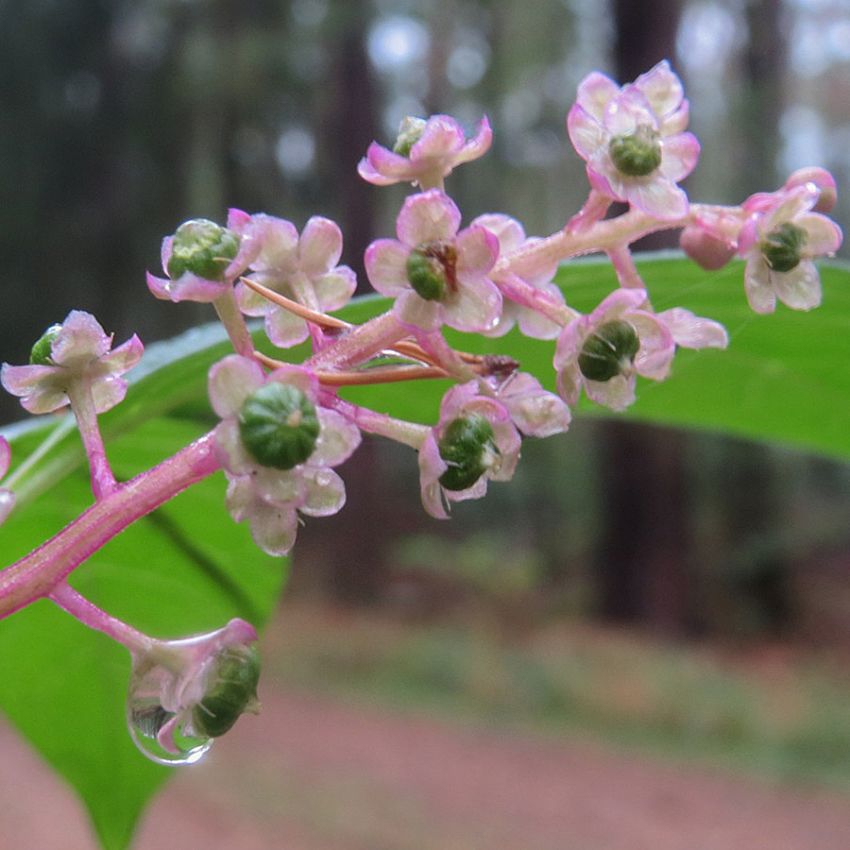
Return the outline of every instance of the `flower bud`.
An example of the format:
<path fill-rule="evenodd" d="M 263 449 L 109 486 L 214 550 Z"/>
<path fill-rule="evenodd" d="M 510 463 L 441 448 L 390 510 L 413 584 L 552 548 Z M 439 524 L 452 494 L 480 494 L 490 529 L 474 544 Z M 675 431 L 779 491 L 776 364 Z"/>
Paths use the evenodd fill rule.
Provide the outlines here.
<path fill-rule="evenodd" d="M 760 246 L 761 251 L 764 258 L 771 270 L 782 273 L 790 271 L 798 265 L 801 259 L 801 251 L 806 239 L 806 233 L 802 228 L 790 222 L 785 222 L 770 232 Z"/>
<path fill-rule="evenodd" d="M 243 404 L 238 417 L 240 436 L 245 447 L 257 462 L 264 466 L 285 470 L 291 469 L 307 460 L 314 450 L 320 431 L 320 425 L 315 407 L 307 395 L 295 386 L 272 381 L 262 386 L 248 397 Z"/>
<path fill-rule="evenodd" d="M 407 116 L 401 122 L 399 129 L 398 135 L 393 147 L 393 152 L 401 156 L 408 157 L 413 146 L 420 139 L 427 124 L 426 120 L 417 117 Z"/>
<path fill-rule="evenodd" d="M 639 125 L 633 133 L 612 137 L 609 143 L 609 153 L 614 164 L 619 171 L 625 175 L 635 177 L 647 176 L 657 169 L 661 163 L 662 157 L 662 151 L 658 133 L 650 127 L 645 125 Z"/>
<path fill-rule="evenodd" d="M 439 481 L 446 490 L 459 491 L 468 489 L 492 466 L 497 450 L 492 426 L 486 418 L 476 413 L 453 419 L 447 426 L 438 444 L 440 456 L 450 467 L 440 476 Z"/>
<path fill-rule="evenodd" d="M 50 326 L 36 342 L 31 349 L 30 358 L 30 365 L 55 365 L 52 359 L 52 344 L 62 330 L 62 326 L 58 323 Z"/>
<path fill-rule="evenodd" d="M 187 271 L 205 280 L 218 281 L 223 280 L 225 271 L 238 252 L 241 238 L 232 231 L 206 219 L 195 219 L 181 224 L 174 235 L 171 246 L 171 254 L 167 263 L 168 274 L 173 280 L 178 278 Z"/>
<path fill-rule="evenodd" d="M 603 324 L 585 340 L 578 358 L 579 368 L 583 376 L 589 380 L 600 382 L 606 382 L 630 369 L 640 345 L 638 335 L 630 323 L 620 320 L 615 320 Z"/>
<path fill-rule="evenodd" d="M 255 646 L 236 645 L 223 649 L 217 657 L 215 669 L 211 671 L 209 684 L 202 700 L 194 707 L 192 717 L 195 730 L 214 738 L 225 734 L 245 711 L 252 711 L 258 704 L 256 691 L 260 672 L 259 654 Z"/>
<path fill-rule="evenodd" d="M 687 256 L 706 270 L 718 270 L 728 263 L 735 254 L 735 245 L 714 236 L 701 227 L 691 225 L 684 228 L 680 237 L 680 245 Z"/>
<path fill-rule="evenodd" d="M 815 212 L 828 213 L 833 209 L 837 201 L 837 194 L 836 181 L 830 172 L 820 167 L 806 167 L 794 171 L 785 182 L 784 188 L 789 190 L 808 183 L 814 185 L 819 192 L 819 197 L 813 208 Z"/>

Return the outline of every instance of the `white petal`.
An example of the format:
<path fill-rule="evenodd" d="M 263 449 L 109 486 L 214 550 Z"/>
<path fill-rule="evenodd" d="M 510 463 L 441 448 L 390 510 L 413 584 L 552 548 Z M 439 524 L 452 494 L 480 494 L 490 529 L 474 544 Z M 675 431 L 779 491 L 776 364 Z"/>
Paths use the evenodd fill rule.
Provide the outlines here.
<path fill-rule="evenodd" d="M 305 500 L 299 509 L 302 513 L 312 516 L 329 516 L 338 512 L 345 505 L 345 491 L 343 481 L 333 470 L 326 468 L 313 468 L 308 465 L 303 470 L 303 480 L 306 486 L 305 493 Z"/>

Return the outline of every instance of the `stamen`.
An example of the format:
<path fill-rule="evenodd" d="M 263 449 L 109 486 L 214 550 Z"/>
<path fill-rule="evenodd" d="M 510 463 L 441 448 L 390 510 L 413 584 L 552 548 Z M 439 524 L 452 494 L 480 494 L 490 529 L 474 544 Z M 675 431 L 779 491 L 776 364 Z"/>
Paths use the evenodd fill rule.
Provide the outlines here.
<path fill-rule="evenodd" d="M 352 325 L 329 315 L 311 309 L 246 277 L 241 277 L 240 281 L 251 289 L 278 306 L 310 322 L 327 328 L 346 329 L 352 327 Z"/>

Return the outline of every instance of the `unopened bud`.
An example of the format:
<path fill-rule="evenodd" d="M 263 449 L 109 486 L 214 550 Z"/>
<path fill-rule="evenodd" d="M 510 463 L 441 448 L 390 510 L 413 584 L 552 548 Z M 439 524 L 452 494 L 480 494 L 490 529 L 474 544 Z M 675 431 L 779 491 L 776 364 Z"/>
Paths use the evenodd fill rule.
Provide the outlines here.
<path fill-rule="evenodd" d="M 403 156 L 408 157 L 413 146 L 421 138 L 427 122 L 423 119 L 409 116 L 402 120 L 399 128 L 398 135 L 393 147 L 393 152 Z"/>
<path fill-rule="evenodd" d="M 50 326 L 36 342 L 31 349 L 30 358 L 30 364 L 35 365 L 54 365 L 52 358 L 52 344 L 62 329 L 62 325 L 55 324 Z"/>
<path fill-rule="evenodd" d="M 240 436 L 245 447 L 259 464 L 283 470 L 291 469 L 307 460 L 314 450 L 320 431 L 320 425 L 315 407 L 309 398 L 299 389 L 291 385 L 272 381 L 262 386 L 247 398 L 239 413 Z"/>
<path fill-rule="evenodd" d="M 170 256 L 167 263 L 168 274 L 173 280 L 178 278 L 187 271 L 206 280 L 221 281 L 227 268 L 239 251 L 240 237 L 232 231 L 206 219 L 189 220 L 179 226 L 173 237 Z"/>
<path fill-rule="evenodd" d="M 640 345 L 638 336 L 632 325 L 622 320 L 615 320 L 602 325 L 586 339 L 578 359 L 579 368 L 584 377 L 592 381 L 605 382 L 630 369 Z"/>
<path fill-rule="evenodd" d="M 727 241 L 714 236 L 701 227 L 692 225 L 685 227 L 680 236 L 680 246 L 688 257 L 707 270 L 716 270 L 721 268 L 731 260 L 735 252 L 735 246 Z"/>
<path fill-rule="evenodd" d="M 661 163 L 662 157 L 662 151 L 658 133 L 651 127 L 644 125 L 639 125 L 633 133 L 613 137 L 609 143 L 609 153 L 616 168 L 623 174 L 634 177 L 647 176 L 657 169 Z"/>
<path fill-rule="evenodd" d="M 438 444 L 440 457 L 448 464 L 448 468 L 439 479 L 441 485 L 448 490 L 461 491 L 473 486 L 492 464 L 494 457 L 498 451 L 495 445 L 493 427 L 486 418 L 476 413 L 451 420 Z"/>
<path fill-rule="evenodd" d="M 816 212 L 827 213 L 834 208 L 837 201 L 837 188 L 835 179 L 828 170 L 818 167 L 806 167 L 794 171 L 785 182 L 785 189 L 792 189 L 805 184 L 813 184 L 819 192 L 819 197 L 813 208 Z"/>
<path fill-rule="evenodd" d="M 785 222 L 770 232 L 760 246 L 761 251 L 770 269 L 780 273 L 790 271 L 798 265 L 801 259 L 801 251 L 806 239 L 806 233 L 802 228 L 790 222 Z"/>

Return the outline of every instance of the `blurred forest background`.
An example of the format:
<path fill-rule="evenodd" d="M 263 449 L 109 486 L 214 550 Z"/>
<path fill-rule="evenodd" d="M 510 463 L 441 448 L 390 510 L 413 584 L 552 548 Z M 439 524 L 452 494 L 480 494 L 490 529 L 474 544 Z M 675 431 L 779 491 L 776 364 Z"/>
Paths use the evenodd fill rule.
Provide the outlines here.
<path fill-rule="evenodd" d="M 566 138 L 564 119 L 580 79 L 594 68 L 628 81 L 666 56 L 683 78 L 704 155 L 686 187 L 698 201 L 737 203 L 753 191 L 778 187 L 797 166 L 816 164 L 831 169 L 839 183 L 838 222 L 850 223 L 850 9 L 849 0 L 524 0 L 30 0 L 24 3 L 0 2 L 0 240 L 1 265 L 0 360 L 21 363 L 44 327 L 76 307 L 92 311 L 119 341 L 136 331 L 147 344 L 211 317 L 203 305 L 156 303 L 145 289 L 144 270 L 159 271 L 159 241 L 186 218 L 224 219 L 228 205 L 288 217 L 300 228 L 311 214 L 338 220 L 346 238 L 343 261 L 361 271 L 363 249 L 373 238 L 390 234 L 405 188 L 376 189 L 358 178 L 354 167 L 372 139 L 390 142 L 403 115 L 448 112 L 472 127 L 486 112 L 496 130 L 492 154 L 452 175 L 448 187 L 467 219 L 489 210 L 520 217 L 530 234 L 552 233 L 580 206 L 586 193 L 585 171 Z M 516 479 L 478 503 L 459 506 L 451 523 L 431 522 L 420 510 L 415 468 L 407 454 L 369 441 L 344 471 L 350 503 L 338 518 L 308 522 L 296 548 L 290 600 L 438 628 L 399 675 L 400 688 L 465 688 L 470 683 L 470 634 L 487 634 L 487 647 L 516 646 L 552 623 L 613 623 L 646 635 L 750 650 L 755 647 L 829 648 L 831 659 L 850 651 L 850 468 L 784 449 L 597 418 L 580 418 L 567 436 L 528 444 Z M 348 620 L 335 650 L 317 636 L 318 650 L 290 633 L 294 679 L 343 677 L 368 690 L 386 650 L 384 635 L 357 643 Z M 486 666 L 503 672 L 483 688 L 496 699 L 567 700 L 553 662 L 506 661 L 484 652 Z M 835 692 L 836 713 L 821 718 L 806 751 L 850 761 L 850 724 L 836 721 L 850 687 Z M 716 703 L 722 734 L 760 727 L 746 697 L 727 681 Z M 693 718 L 663 709 L 660 721 L 691 729 Z M 627 650 L 614 665 L 620 672 L 644 669 Z M 320 619 L 294 616 L 292 622 L 309 632 Z M 685 681 L 672 673 L 665 688 L 672 693 Z M 589 659 L 611 665 L 607 649 Z M 5 399 L 4 421 L 19 414 Z M 598 718 L 602 697 L 584 713 Z"/>

